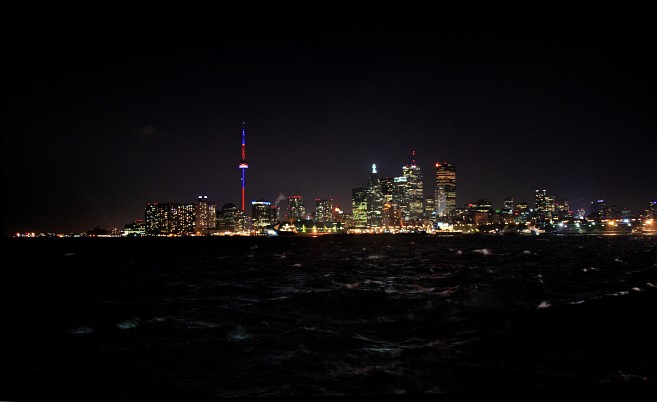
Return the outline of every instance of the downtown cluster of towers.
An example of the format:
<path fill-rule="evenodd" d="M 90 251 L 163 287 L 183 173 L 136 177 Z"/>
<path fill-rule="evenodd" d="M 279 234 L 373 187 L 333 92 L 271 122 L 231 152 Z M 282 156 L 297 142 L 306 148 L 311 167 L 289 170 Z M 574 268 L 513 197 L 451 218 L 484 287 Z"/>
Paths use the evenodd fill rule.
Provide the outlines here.
<path fill-rule="evenodd" d="M 447 162 L 436 162 L 435 167 L 435 197 L 424 197 L 423 174 L 415 159 L 415 151 L 411 152 L 410 161 L 402 167 L 401 176 L 380 178 L 374 164 L 366 186 L 352 189 L 352 214 L 346 213 L 330 199 L 315 199 L 315 212 L 309 213 L 301 196 L 294 195 L 289 197 L 285 216 L 280 212 L 279 201 L 285 197 L 279 197 L 275 203 L 265 200 L 251 201 L 251 217 L 246 214 L 245 190 L 246 186 L 246 171 L 249 167 L 246 157 L 246 129 L 242 124 L 241 159 L 238 166 L 241 173 L 241 208 L 231 203 L 225 205 L 220 209 L 205 196 L 199 196 L 197 203 L 148 203 L 145 210 L 145 220 L 126 225 L 124 234 L 153 235 L 206 235 L 235 233 L 244 234 L 261 234 L 272 228 L 301 232 L 326 233 L 347 231 L 361 233 L 444 230 L 459 225 L 475 225 L 564 222 L 570 219 L 585 219 L 585 210 L 580 210 L 573 214 L 566 200 L 557 200 L 545 190 L 536 190 L 534 209 L 525 202 L 515 204 L 512 198 L 505 199 L 503 210 L 493 210 L 489 200 L 482 199 L 461 208 L 456 207 L 456 166 Z M 591 214 L 586 217 L 600 220 L 631 218 L 630 212 L 613 205 L 608 207 L 602 199 L 591 204 Z M 652 202 L 647 217 L 657 216 L 657 203 Z"/>
<path fill-rule="evenodd" d="M 241 209 L 231 203 L 224 205 L 220 210 L 204 196 L 199 197 L 197 203 L 148 203 L 145 210 L 145 220 L 126 225 L 126 229 L 136 234 L 157 235 L 202 235 L 228 233 L 259 233 L 282 221 L 290 227 L 304 231 L 306 227 L 324 232 L 335 232 L 351 229 L 362 231 L 389 228 L 419 228 L 433 226 L 438 218 L 448 217 L 456 209 L 456 167 L 450 163 L 436 163 L 436 188 L 435 197 L 424 198 L 422 171 L 415 160 L 415 150 L 411 154 L 411 162 L 402 167 L 402 176 L 391 178 L 379 178 L 374 164 L 366 187 L 355 188 L 352 192 L 352 214 L 347 214 L 330 199 L 315 199 L 315 213 L 308 213 L 302 197 L 295 195 L 289 197 L 285 217 L 281 216 L 279 205 L 266 200 L 251 201 L 251 217 L 247 216 L 245 195 L 247 162 L 246 155 L 246 129 L 242 125 L 241 157 L 238 167 L 241 173 Z"/>

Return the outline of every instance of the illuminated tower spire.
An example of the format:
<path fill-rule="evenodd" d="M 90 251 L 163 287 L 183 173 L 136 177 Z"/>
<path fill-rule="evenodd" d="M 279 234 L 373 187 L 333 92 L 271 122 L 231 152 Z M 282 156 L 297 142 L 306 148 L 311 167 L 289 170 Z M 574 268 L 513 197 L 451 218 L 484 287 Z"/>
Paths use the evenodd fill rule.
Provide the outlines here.
<path fill-rule="evenodd" d="M 245 122 L 243 122 L 242 133 L 241 156 L 241 160 L 239 164 L 239 168 L 241 171 L 242 176 L 241 181 L 241 210 L 245 212 L 245 169 L 249 168 L 246 159 L 246 155 L 245 132 Z"/>

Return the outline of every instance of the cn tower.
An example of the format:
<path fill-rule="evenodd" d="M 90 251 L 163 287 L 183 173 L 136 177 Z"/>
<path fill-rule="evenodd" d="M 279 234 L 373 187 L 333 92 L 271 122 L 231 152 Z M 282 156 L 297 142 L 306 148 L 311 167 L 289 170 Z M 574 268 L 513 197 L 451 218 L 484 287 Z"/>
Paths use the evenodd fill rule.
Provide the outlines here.
<path fill-rule="evenodd" d="M 246 160 L 246 156 L 245 133 L 245 122 L 243 122 L 242 133 L 241 156 L 241 160 L 239 164 L 239 168 L 241 171 L 242 176 L 241 181 L 241 210 L 245 212 L 245 171 L 248 167 L 248 164 Z"/>

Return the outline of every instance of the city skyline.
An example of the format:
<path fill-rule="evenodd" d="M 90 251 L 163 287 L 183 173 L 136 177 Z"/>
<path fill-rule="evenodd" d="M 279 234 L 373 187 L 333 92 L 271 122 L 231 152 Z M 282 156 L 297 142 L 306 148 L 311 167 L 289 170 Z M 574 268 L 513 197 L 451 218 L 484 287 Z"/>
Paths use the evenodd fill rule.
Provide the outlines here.
<path fill-rule="evenodd" d="M 436 162 L 452 162 L 458 169 L 457 207 L 484 197 L 500 208 L 506 196 L 533 204 L 536 188 L 569 200 L 571 209 L 589 208 L 591 202 L 602 198 L 638 213 L 656 197 L 654 64 L 646 53 L 654 41 L 639 28 L 608 30 L 605 24 L 524 24 L 497 19 L 326 19 L 299 25 L 289 23 L 259 31 L 222 33 L 207 41 L 29 41 L 12 44 L 2 111 L 3 139 L 3 180 L 7 193 L 4 217 L 5 235 L 21 231 L 72 232 L 100 226 L 117 228 L 142 216 L 147 202 L 190 202 L 203 194 L 218 205 L 240 204 L 239 176 L 235 166 L 241 123 L 245 122 L 250 141 L 245 202 L 300 195 L 306 200 L 329 199 L 349 212 L 352 189 L 367 185 L 368 168 L 375 163 L 381 178 L 399 176 L 411 150 L 417 150 L 417 165 L 425 170 L 424 198 L 436 193 L 432 170 Z"/>

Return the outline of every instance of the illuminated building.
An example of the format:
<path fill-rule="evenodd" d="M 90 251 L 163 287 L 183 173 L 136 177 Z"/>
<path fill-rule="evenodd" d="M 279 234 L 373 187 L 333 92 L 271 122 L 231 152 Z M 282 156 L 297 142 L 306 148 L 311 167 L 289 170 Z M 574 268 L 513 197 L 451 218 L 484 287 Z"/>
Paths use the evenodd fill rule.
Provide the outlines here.
<path fill-rule="evenodd" d="M 237 206 L 231 203 L 228 203 L 223 206 L 221 211 L 217 215 L 217 227 L 218 231 L 223 232 L 234 232 L 241 231 L 245 230 L 245 221 L 243 217 L 244 214 L 239 210 Z"/>
<path fill-rule="evenodd" d="M 436 172 L 436 188 L 435 193 L 436 215 L 440 217 L 451 216 L 456 206 L 456 173 L 454 164 L 446 162 L 438 162 L 435 164 Z"/>
<path fill-rule="evenodd" d="M 512 197 L 508 197 L 504 199 L 503 204 L 503 208 L 505 211 L 509 211 L 513 212 L 514 208 L 514 200 Z"/>
<path fill-rule="evenodd" d="M 133 222 L 125 225 L 122 234 L 124 236 L 131 237 L 138 236 L 142 236 L 146 234 L 146 224 L 144 220 L 136 220 Z"/>
<path fill-rule="evenodd" d="M 611 205 L 608 209 L 608 216 L 606 216 L 610 219 L 620 219 L 621 217 L 621 208 L 617 205 Z"/>
<path fill-rule="evenodd" d="M 424 205 L 423 218 L 426 221 L 431 223 L 432 224 L 436 222 L 435 203 L 435 199 L 431 197 L 427 197 L 424 201 Z"/>
<path fill-rule="evenodd" d="M 626 219 L 630 219 L 632 218 L 632 214 L 630 210 L 627 208 L 623 207 L 620 212 L 620 218 L 626 220 Z"/>
<path fill-rule="evenodd" d="M 148 203 L 145 209 L 145 233 L 148 235 L 156 235 L 163 234 L 167 231 L 168 225 L 167 218 L 168 220 L 167 206 L 166 204 L 154 203 Z"/>
<path fill-rule="evenodd" d="M 607 215 L 608 215 L 606 203 L 604 199 L 599 199 L 591 203 L 591 213 L 589 214 L 589 218 L 594 219 L 607 219 Z"/>
<path fill-rule="evenodd" d="M 381 217 L 384 202 L 384 198 L 382 193 L 380 181 L 377 176 L 376 165 L 372 164 L 372 172 L 369 179 L 366 190 L 367 216 L 367 226 L 371 228 L 382 227 L 382 215 Z"/>
<path fill-rule="evenodd" d="M 197 235 L 206 235 L 210 229 L 214 229 L 216 226 L 216 204 L 208 202 L 208 196 L 199 196 L 196 206 L 195 215 L 195 231 Z"/>
<path fill-rule="evenodd" d="M 586 215 L 586 210 L 583 208 L 579 208 L 581 209 L 578 209 L 575 215 L 575 218 L 580 219 L 585 219 Z"/>
<path fill-rule="evenodd" d="M 402 227 L 402 219 L 401 210 L 398 204 L 394 203 L 387 202 L 383 205 L 382 214 L 382 223 L 384 227 L 390 229 L 390 228 L 395 229 Z"/>
<path fill-rule="evenodd" d="M 555 212 L 557 217 L 561 220 L 563 220 L 572 217 L 572 215 L 569 209 L 569 205 L 568 200 L 563 199 L 559 199 L 555 204 Z"/>
<path fill-rule="evenodd" d="M 515 212 L 516 216 L 515 221 L 519 223 L 524 223 L 528 221 L 530 217 L 530 212 L 529 208 L 528 203 L 523 201 L 524 202 L 517 203 Z"/>
<path fill-rule="evenodd" d="M 151 235 L 186 235 L 194 233 L 194 221 L 196 208 L 196 204 L 168 203 L 148 203 L 145 210 L 146 234 Z"/>
<path fill-rule="evenodd" d="M 652 219 L 657 219 L 657 201 L 653 201 L 649 204 L 647 216 Z"/>
<path fill-rule="evenodd" d="M 545 198 L 546 218 L 549 220 L 555 216 L 556 216 L 556 214 L 555 197 L 550 195 L 546 195 Z"/>
<path fill-rule="evenodd" d="M 516 211 L 519 213 L 528 212 L 529 210 L 528 203 L 523 201 L 523 202 L 518 203 L 516 206 Z"/>
<path fill-rule="evenodd" d="M 479 199 L 474 203 L 468 204 L 468 210 L 469 220 L 478 225 L 482 225 L 495 223 L 499 223 L 499 217 L 492 208 L 492 204 L 489 199 Z"/>
<path fill-rule="evenodd" d="M 186 235 L 194 232 L 194 221 L 196 206 L 195 204 L 169 203 L 170 208 L 169 211 L 170 216 L 169 223 L 169 233 L 175 235 Z"/>
<path fill-rule="evenodd" d="M 415 158 L 415 151 L 411 151 L 411 162 L 403 167 L 402 170 L 403 177 L 407 177 L 408 191 L 408 199 L 406 200 L 408 207 L 405 212 L 405 225 L 412 221 L 416 224 L 422 220 L 424 210 L 423 205 L 424 196 L 423 191 L 423 178 L 421 170 L 417 164 Z"/>
<path fill-rule="evenodd" d="M 252 201 L 252 219 L 253 229 L 258 232 L 259 231 L 263 231 L 267 226 L 272 225 L 276 223 L 276 207 L 272 205 L 271 201 L 263 200 L 259 200 L 255 201 Z"/>
<path fill-rule="evenodd" d="M 315 207 L 315 222 L 333 222 L 333 212 L 334 214 L 333 205 L 333 200 L 329 199 L 316 199 L 315 202 L 316 206 Z"/>
<path fill-rule="evenodd" d="M 245 133 L 245 126 L 244 128 L 245 123 L 243 121 L 242 133 L 241 156 L 241 160 L 238 166 L 241 171 L 241 210 L 245 212 L 245 172 L 248 167 L 248 164 L 246 160 L 246 156 Z"/>
<path fill-rule="evenodd" d="M 399 210 L 401 211 L 402 220 L 402 226 L 408 215 L 408 207 L 409 191 L 408 178 L 403 176 L 394 178 L 394 183 L 392 199 L 392 203 L 398 205 Z"/>
<path fill-rule="evenodd" d="M 363 187 L 352 189 L 352 210 L 351 227 L 359 229 L 363 229 L 367 227 L 367 189 Z"/>
<path fill-rule="evenodd" d="M 388 203 L 393 201 L 393 196 L 394 192 L 395 182 L 394 178 L 387 177 L 379 180 L 381 185 L 381 191 L 383 198 L 384 203 Z"/>
<path fill-rule="evenodd" d="M 535 190 L 535 209 L 536 215 L 538 220 L 545 220 L 548 216 L 548 209 L 547 202 L 546 198 L 547 194 L 546 190 Z"/>
<path fill-rule="evenodd" d="M 288 199 L 288 203 L 287 216 L 289 221 L 296 221 L 301 220 L 306 218 L 306 209 L 301 196 L 289 196 Z"/>
<path fill-rule="evenodd" d="M 409 197 L 408 192 L 408 177 L 395 177 L 393 180 L 392 198 L 391 201 L 400 205 L 407 205 L 407 201 Z"/>
<path fill-rule="evenodd" d="M 504 223 L 510 224 L 515 222 L 514 207 L 514 200 L 512 197 L 508 197 L 503 200 L 503 208 L 500 212 L 500 216 Z"/>

